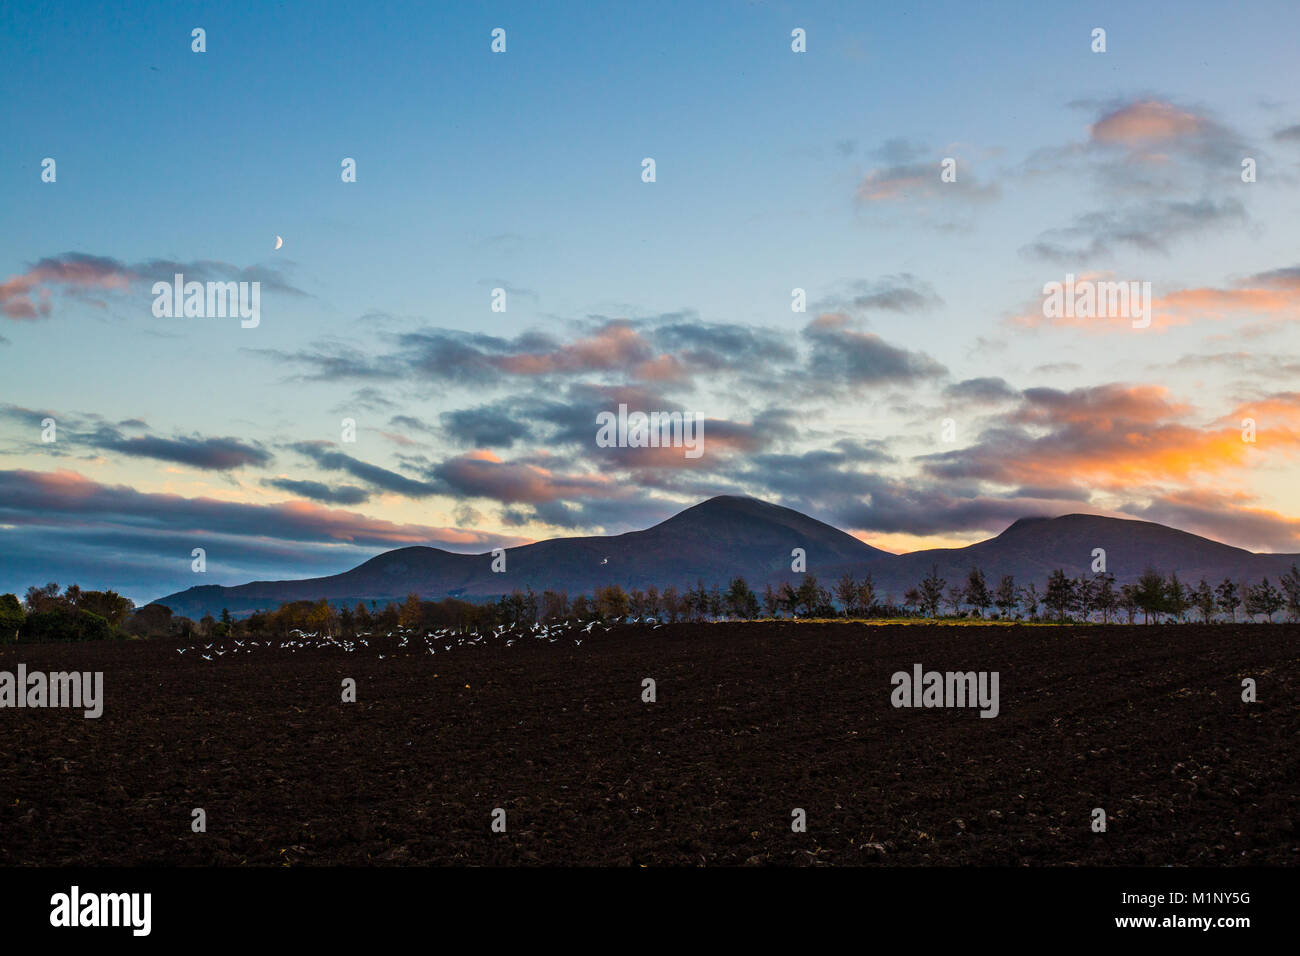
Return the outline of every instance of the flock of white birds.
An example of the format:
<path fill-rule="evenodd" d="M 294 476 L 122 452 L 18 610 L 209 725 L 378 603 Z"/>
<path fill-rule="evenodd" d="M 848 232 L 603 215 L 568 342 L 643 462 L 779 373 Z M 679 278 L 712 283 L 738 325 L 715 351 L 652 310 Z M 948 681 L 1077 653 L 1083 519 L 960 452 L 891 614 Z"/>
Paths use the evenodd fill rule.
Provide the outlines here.
<path fill-rule="evenodd" d="M 416 629 L 399 628 L 381 635 L 371 632 L 360 633 L 353 639 L 295 629 L 289 632 L 286 639 L 218 639 L 175 649 L 180 656 L 190 653 L 205 661 L 214 661 L 229 654 L 251 654 L 257 651 L 285 651 L 340 650 L 347 653 L 374 650 L 380 660 L 405 652 L 404 657 L 417 650 L 432 656 L 449 653 L 459 648 L 480 647 L 494 643 L 508 648 L 528 640 L 554 643 L 570 640 L 578 647 L 594 632 L 609 632 L 617 625 L 651 625 L 651 631 L 663 627 L 662 623 L 651 617 L 639 618 L 628 617 L 606 624 L 599 621 L 500 625 L 488 630 L 460 628 L 442 628 L 418 633 Z M 380 652 L 379 642 L 382 637 L 385 648 Z M 378 641 L 372 649 L 371 639 Z"/>

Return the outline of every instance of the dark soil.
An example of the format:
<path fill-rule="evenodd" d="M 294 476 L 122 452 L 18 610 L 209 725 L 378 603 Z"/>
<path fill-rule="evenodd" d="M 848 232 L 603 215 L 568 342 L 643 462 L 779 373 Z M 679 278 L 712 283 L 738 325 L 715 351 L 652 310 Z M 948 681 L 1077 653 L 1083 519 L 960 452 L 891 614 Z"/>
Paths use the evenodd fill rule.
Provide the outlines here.
<path fill-rule="evenodd" d="M 207 661 L 173 641 L 3 647 L 0 669 L 104 671 L 106 704 L 98 721 L 69 710 L 0 710 L 0 864 L 310 865 L 315 864 L 740 864 L 1271 865 L 1300 863 L 1296 818 L 1300 805 L 1300 627 L 1276 625 L 1051 628 L 786 624 L 626 626 L 548 641 L 530 637 L 427 653 L 423 639 L 374 638 L 367 648 L 246 649 Z M 916 663 L 935 670 L 999 671 L 1001 716 L 982 720 L 975 709 L 894 709 L 890 675 Z M 357 681 L 358 703 L 341 703 L 341 680 Z M 1258 703 L 1240 700 L 1244 677 L 1258 681 Z M 1105 808 L 1109 831 L 1092 833 L 1091 811 Z M 791 832 L 792 809 L 807 811 L 807 833 Z M 206 810 L 207 833 L 191 832 L 191 810 Z M 507 833 L 491 832 L 492 811 L 506 809 Z M 657 703 L 640 700 L 645 677 L 657 681 Z"/>

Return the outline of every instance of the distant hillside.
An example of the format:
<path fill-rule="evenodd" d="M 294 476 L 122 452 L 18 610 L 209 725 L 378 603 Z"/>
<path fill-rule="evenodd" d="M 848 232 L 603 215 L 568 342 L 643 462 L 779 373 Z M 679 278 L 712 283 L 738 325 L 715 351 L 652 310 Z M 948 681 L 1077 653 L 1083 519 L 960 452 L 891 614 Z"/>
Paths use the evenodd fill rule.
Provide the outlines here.
<path fill-rule="evenodd" d="M 1107 569 L 1121 584 L 1135 581 L 1146 567 L 1154 567 L 1165 573 L 1176 572 L 1183 581 L 1197 582 L 1202 577 L 1215 584 L 1227 577 L 1256 581 L 1267 574 L 1276 584 L 1277 576 L 1300 559 L 1300 555 L 1258 554 L 1152 522 L 1079 514 L 1054 518 L 1020 518 L 998 536 L 963 548 L 925 550 L 897 556 L 889 561 L 862 565 L 855 570 L 871 570 L 879 588 L 895 590 L 898 597 L 936 566 L 949 584 L 964 583 L 972 565 L 983 569 L 991 587 L 1002 574 L 1012 574 L 1020 585 L 1033 581 L 1041 584 L 1058 567 L 1074 577 L 1091 571 L 1094 549 L 1104 549 Z"/>
<path fill-rule="evenodd" d="M 412 591 L 429 600 L 456 596 L 475 601 L 514 590 L 565 590 L 572 596 L 610 583 L 635 588 L 723 584 L 742 575 L 756 588 L 802 577 L 790 571 L 791 551 L 800 546 L 807 554 L 808 570 L 828 585 L 846 571 L 859 578 L 869 570 L 881 595 L 899 598 L 935 565 L 950 584 L 962 583 L 971 566 L 982 567 L 991 585 L 1003 574 L 1013 574 L 1019 583 L 1043 582 L 1056 567 L 1076 576 L 1091 569 L 1094 548 L 1105 549 L 1108 569 L 1121 584 L 1136 579 L 1147 566 L 1178 573 L 1185 581 L 1275 578 L 1300 556 L 1257 554 L 1155 523 L 1078 514 L 1018 520 L 999 536 L 961 549 L 936 549 L 896 555 L 876 549 L 829 525 L 790 509 L 746 497 L 719 496 L 698 504 L 651 528 L 615 536 L 558 538 L 506 550 L 506 573 L 493 573 L 491 554 L 466 555 L 421 546 L 389 551 L 339 575 L 295 581 L 256 582 L 234 587 L 200 586 L 160 598 L 157 602 L 193 619 L 228 608 L 236 617 L 296 600 L 399 601 Z"/>
<path fill-rule="evenodd" d="M 802 546 L 813 562 L 857 563 L 888 555 L 837 529 L 793 510 L 746 497 L 718 496 L 690 508 L 648 529 L 619 535 L 552 539 L 506 550 L 506 574 L 492 572 L 492 554 L 464 555 L 426 547 L 407 547 L 382 554 L 343 574 L 297 581 L 256 582 L 235 587 L 201 586 L 161 598 L 156 601 L 189 618 L 228 609 L 237 616 L 296 600 L 400 600 L 413 591 L 430 600 L 451 596 L 471 599 L 493 597 L 513 589 L 554 590 L 591 594 L 598 585 L 619 584 L 625 588 L 650 586 L 688 588 L 701 579 L 707 584 L 723 583 L 738 575 L 758 584 L 790 567 L 792 549 Z"/>

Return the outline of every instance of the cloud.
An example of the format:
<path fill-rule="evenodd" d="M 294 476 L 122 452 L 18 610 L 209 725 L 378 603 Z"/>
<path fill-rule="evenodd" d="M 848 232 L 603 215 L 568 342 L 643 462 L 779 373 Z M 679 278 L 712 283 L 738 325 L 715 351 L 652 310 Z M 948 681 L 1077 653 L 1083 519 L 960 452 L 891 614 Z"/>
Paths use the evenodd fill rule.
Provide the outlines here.
<path fill-rule="evenodd" d="M 949 398 L 967 402 L 992 404 L 1018 397 L 1020 393 L 1000 377 L 979 377 L 952 384 L 945 388 L 944 395 Z"/>
<path fill-rule="evenodd" d="M 1031 257 L 1061 263 L 1083 262 L 1110 255 L 1123 247 L 1147 252 L 1167 254 L 1175 241 L 1246 222 L 1248 218 L 1241 202 L 1232 197 L 1216 200 L 1204 197 L 1193 200 L 1152 199 L 1126 208 L 1112 208 L 1077 215 L 1070 226 L 1044 231 L 1037 240 L 1022 248 L 1022 253 Z"/>
<path fill-rule="evenodd" d="M 1090 138 L 1095 143 L 1124 146 L 1133 149 L 1147 149 L 1202 135 L 1212 126 L 1206 118 L 1166 102 L 1148 99 L 1126 104 L 1105 114 L 1089 127 Z"/>
<path fill-rule="evenodd" d="M 485 406 L 442 413 L 440 417 L 443 428 L 454 441 L 480 448 L 510 447 L 529 433 L 527 425 L 509 412 L 504 405 Z"/>
<path fill-rule="evenodd" d="M 534 463 L 504 461 L 491 452 L 480 450 L 449 459 L 430 470 L 430 474 L 452 494 L 486 498 L 509 504 L 554 502 L 565 498 L 626 497 L 633 493 L 631 489 L 600 474 L 566 475 Z"/>
<path fill-rule="evenodd" d="M 621 370 L 636 371 L 654 358 L 654 353 L 641 334 L 626 321 L 615 321 L 604 325 L 591 335 L 567 344 L 553 343 L 537 336 L 536 347 L 507 355 L 494 357 L 489 361 L 502 371 L 513 375 L 540 376 L 562 373 Z"/>
<path fill-rule="evenodd" d="M 1300 318 L 1300 265 L 1270 270 L 1234 280 L 1225 286 L 1175 289 L 1152 298 L 1150 331 L 1158 331 L 1203 320 L 1254 319 L 1264 323 L 1254 331 L 1261 334 L 1277 324 Z M 1121 308 L 1101 317 L 1063 316 L 1046 319 L 1041 300 L 1005 320 L 1008 325 L 1033 328 L 1046 325 L 1077 328 L 1092 332 L 1129 332 L 1132 328 L 1132 310 Z M 1080 288 L 1088 282 L 1112 284 L 1114 277 L 1111 272 L 1085 272 L 1075 278 L 1075 287 Z M 1134 280 L 1120 280 L 1116 285 L 1127 285 L 1132 292 Z M 1043 366 L 1035 371 L 1044 371 L 1049 367 Z M 1245 334 L 1240 327 L 1235 334 Z"/>
<path fill-rule="evenodd" d="M 263 484 L 283 490 L 302 497 L 328 504 L 355 505 L 367 501 L 371 494 L 364 489 L 356 486 L 344 485 L 332 487 L 321 482 L 309 480 L 297 480 L 285 478 L 263 479 Z"/>
<path fill-rule="evenodd" d="M 1183 323 L 1198 319 L 1220 319 L 1243 316 L 1261 317 L 1274 321 L 1300 318 L 1300 266 L 1292 266 L 1263 272 L 1238 280 L 1229 287 L 1205 287 L 1176 290 L 1158 298 L 1153 305 L 1166 323 Z"/>
<path fill-rule="evenodd" d="M 849 320 L 843 315 L 825 314 L 810 322 L 803 331 L 803 336 L 812 346 L 807 373 L 820 382 L 856 386 L 889 383 L 911 383 L 939 377 L 947 373 L 945 367 L 924 353 L 914 352 L 888 344 L 876 334 L 858 331 L 850 327 Z"/>
<path fill-rule="evenodd" d="M 910 273 L 903 273 L 874 280 L 858 280 L 849 284 L 846 290 L 825 297 L 813 303 L 812 308 L 816 313 L 839 312 L 860 315 L 874 311 L 886 311 L 898 313 L 910 313 L 942 306 L 943 300 L 930 284 Z"/>
<path fill-rule="evenodd" d="M 1008 486 L 1074 486 L 1131 497 L 1151 485 L 1184 484 L 1249 464 L 1253 446 L 1242 441 L 1240 409 L 1203 424 L 1192 421 L 1193 408 L 1172 398 L 1161 386 L 1110 384 L 1067 391 L 1048 388 L 1025 389 L 1020 405 L 1004 419 L 986 428 L 969 447 L 920 456 L 917 461 L 926 477 L 942 481 L 976 481 Z M 1293 454 L 1300 445 L 1290 423 L 1279 418 L 1293 403 L 1288 396 L 1273 396 L 1278 407 L 1255 405 L 1259 415 L 1271 414 L 1271 447 Z"/>
<path fill-rule="evenodd" d="M 1071 104 L 1092 110 L 1095 115 L 1084 141 L 1036 151 L 1025 164 L 1025 177 L 1050 176 L 1054 182 L 1066 177 L 1076 182 L 1090 180 L 1099 188 L 1104 206 L 1075 216 L 1069 225 L 1046 230 L 1020 249 L 1023 255 L 1051 261 L 1080 263 L 1131 250 L 1167 255 L 1173 243 L 1250 222 L 1245 206 L 1235 197 L 1222 195 L 1225 172 L 1239 171 L 1242 155 L 1254 155 L 1240 136 L 1202 111 L 1152 95 L 1124 100 Z"/>
<path fill-rule="evenodd" d="M 942 196 L 971 201 L 984 201 L 996 199 L 1002 194 L 999 185 L 979 183 L 968 170 L 966 163 L 958 157 L 944 157 L 957 159 L 957 178 L 945 183 L 941 178 L 941 165 L 938 159 L 928 163 L 907 163 L 878 167 L 868 172 L 858 185 L 855 195 L 860 203 L 870 204 L 931 199 Z"/>
<path fill-rule="evenodd" d="M 0 284 L 0 314 L 12 319 L 31 319 L 48 317 L 52 309 L 50 294 L 52 288 L 64 288 L 76 292 L 94 289 L 107 290 L 112 289 L 125 290 L 137 277 L 114 259 L 73 252 L 55 257 L 43 258 L 28 268 L 26 272 L 9 278 Z"/>
<path fill-rule="evenodd" d="M 347 473 L 379 489 L 412 498 L 426 497 L 440 493 L 437 485 L 412 479 L 390 470 L 368 463 L 349 455 L 331 449 L 330 442 L 298 442 L 288 447 L 315 462 L 322 469 Z"/>
<path fill-rule="evenodd" d="M 124 437 L 111 429 L 104 429 L 88 437 L 87 441 L 95 447 L 134 457 L 142 457 L 172 462 L 206 470 L 226 471 L 251 465 L 264 465 L 271 461 L 271 454 L 256 444 L 243 442 L 234 438 L 206 438 L 194 436 L 167 439 L 155 436 Z"/>
<path fill-rule="evenodd" d="M 516 395 L 500 404 L 448 414 L 440 422 L 456 443 L 509 448 L 508 439 L 520 440 L 525 432 L 514 421 L 549 420 L 557 410 L 548 398 L 565 390 L 614 383 L 656 395 L 653 401 L 639 406 L 642 410 L 682 410 L 681 404 L 665 402 L 660 390 L 718 390 L 735 394 L 779 388 L 783 382 L 808 394 L 848 386 L 941 376 L 945 369 L 927 356 L 894 346 L 874 334 L 854 331 L 846 316 L 823 315 L 805 325 L 801 340 L 784 331 L 700 321 L 685 311 L 640 320 L 597 317 L 576 324 L 576 331 L 566 339 L 548 332 L 526 331 L 509 338 L 445 329 L 430 328 L 381 338 L 393 347 L 380 355 L 364 355 L 338 345 L 317 345 L 297 353 L 260 351 L 278 363 L 304 367 L 306 379 L 334 382 L 348 378 L 483 388 L 531 388 L 532 398 Z M 942 303 L 932 287 L 919 277 L 906 273 L 852 283 L 834 301 L 856 312 L 879 310 L 908 313 Z"/>
<path fill-rule="evenodd" d="M 175 532 L 199 543 L 205 533 L 274 538 L 289 541 L 338 542 L 391 547 L 418 544 L 485 550 L 498 536 L 460 529 L 400 524 L 303 502 L 263 505 L 231 502 L 202 497 L 188 498 L 173 494 L 145 493 L 127 487 L 101 484 L 72 471 L 42 472 L 12 470 L 0 472 L 0 524 L 31 526 L 101 525 L 159 529 Z"/>
<path fill-rule="evenodd" d="M 1155 94 L 1102 101 L 1081 101 L 1069 105 L 1089 110 L 1096 118 L 1088 125 L 1086 141 L 1038 151 L 1033 160 L 1052 159 L 1073 163 L 1083 161 L 1105 186 L 1125 188 L 1137 185 L 1170 184 L 1192 172 L 1203 174 L 1238 168 L 1247 142 L 1235 131 L 1216 120 L 1209 112 Z"/>
<path fill-rule="evenodd" d="M 395 357 L 373 357 L 352 347 L 335 343 L 315 343 L 310 348 L 293 351 L 249 348 L 242 350 L 249 354 L 269 358 L 279 366 L 288 365 L 305 366 L 308 371 L 297 378 L 309 381 L 334 382 L 342 380 L 374 380 L 386 382 L 396 379 L 403 371 L 401 364 Z M 368 407 L 380 410 L 393 406 L 375 388 L 362 388 L 352 394 L 358 408 Z"/>
<path fill-rule="evenodd" d="M 714 372 L 724 370 L 761 370 L 796 361 L 797 353 L 784 334 L 767 329 L 728 323 L 711 323 L 694 320 L 671 319 L 660 324 L 655 324 L 647 331 L 656 349 L 673 354 L 687 368 L 695 372 Z"/>
<path fill-rule="evenodd" d="M 262 466 L 272 461 L 272 455 L 257 442 L 230 437 L 207 437 L 197 434 L 169 438 L 153 435 L 128 436 L 125 432 L 148 429 L 147 423 L 137 417 L 110 424 L 97 414 L 56 412 L 51 410 L 38 410 L 12 405 L 1 405 L 0 415 L 36 431 L 46 417 L 56 419 L 58 446 L 87 447 L 133 457 L 165 461 L 210 471 L 228 471 L 248 466 Z M 51 447 L 48 451 L 58 454 L 58 449 Z"/>
<path fill-rule="evenodd" d="M 82 298 L 95 291 L 125 292 L 136 286 L 160 281 L 171 282 L 176 273 L 183 273 L 188 281 L 257 281 L 266 289 L 294 295 L 306 294 L 288 282 L 280 270 L 262 266 L 240 268 L 227 263 L 209 260 L 186 262 L 158 259 L 128 265 L 114 258 L 76 252 L 68 252 L 57 256 L 41 258 L 24 272 L 0 282 L 0 315 L 17 321 L 50 317 L 53 309 L 53 291 Z"/>
<path fill-rule="evenodd" d="M 1036 374 L 1055 375 L 1076 373 L 1082 371 L 1082 365 L 1075 362 L 1058 362 L 1056 363 L 1047 363 L 1036 366 L 1031 370 Z"/>

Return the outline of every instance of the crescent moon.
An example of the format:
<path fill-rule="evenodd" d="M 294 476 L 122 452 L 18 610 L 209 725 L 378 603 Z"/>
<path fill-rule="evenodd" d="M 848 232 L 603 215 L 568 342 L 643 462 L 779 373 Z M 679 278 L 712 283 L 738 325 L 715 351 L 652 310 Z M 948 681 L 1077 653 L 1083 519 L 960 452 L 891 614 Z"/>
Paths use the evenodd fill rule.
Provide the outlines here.
<path fill-rule="evenodd" d="M 275 249 L 277 250 L 281 248 L 283 244 L 282 236 L 277 235 L 276 238 Z"/>

